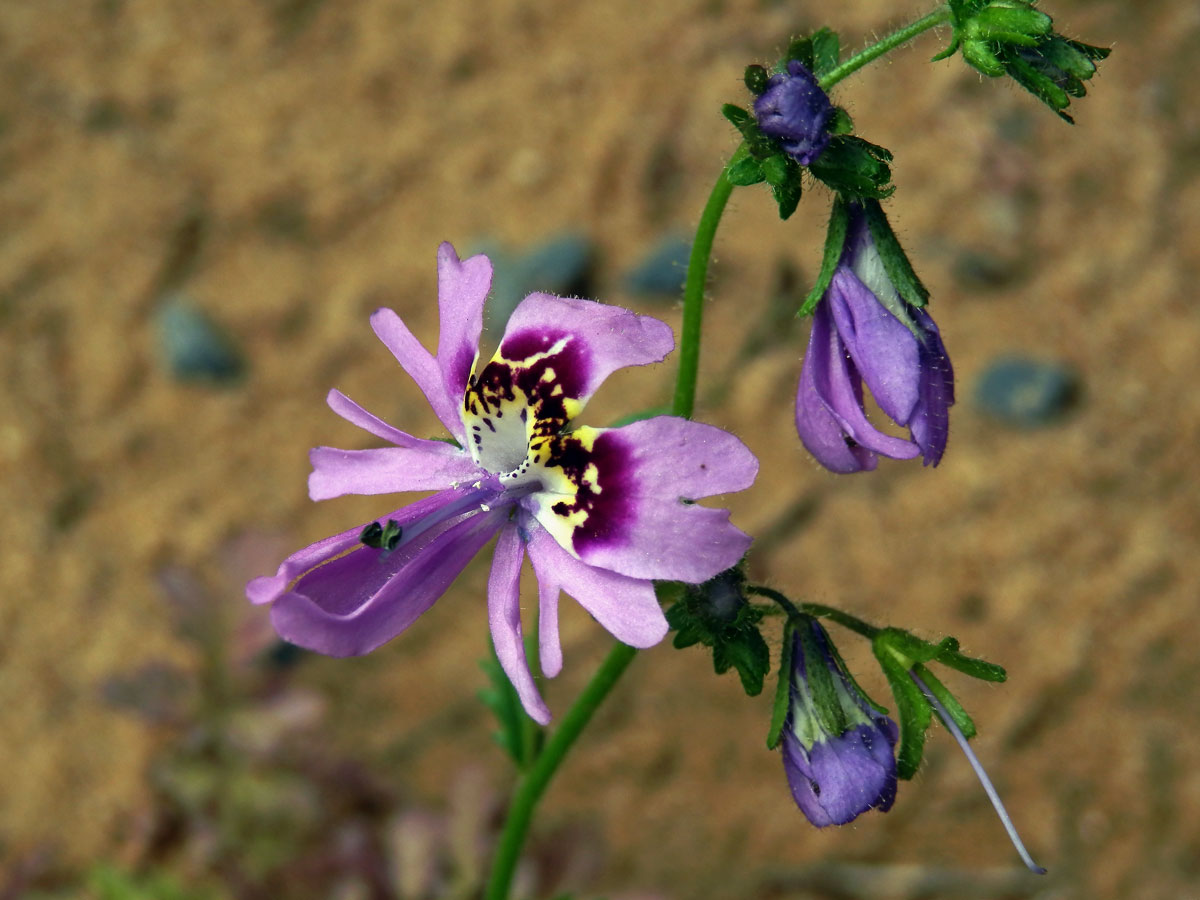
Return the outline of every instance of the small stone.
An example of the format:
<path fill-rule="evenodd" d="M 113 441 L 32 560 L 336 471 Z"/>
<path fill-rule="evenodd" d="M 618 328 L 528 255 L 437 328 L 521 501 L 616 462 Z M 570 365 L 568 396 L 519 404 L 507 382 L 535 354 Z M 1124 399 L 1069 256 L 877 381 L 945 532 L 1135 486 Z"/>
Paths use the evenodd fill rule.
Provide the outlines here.
<path fill-rule="evenodd" d="M 240 378 L 245 368 L 242 356 L 226 333 L 205 313 L 183 296 L 173 294 L 162 303 L 156 313 L 159 350 L 166 367 L 177 380 L 188 382 L 229 383 Z"/>
<path fill-rule="evenodd" d="M 1075 371 L 1063 364 L 1020 357 L 1006 357 L 995 361 L 987 367 L 981 376 L 975 392 L 976 402 L 985 413 L 1007 424 L 1018 427 L 1039 427 L 1051 424 L 1064 416 L 1078 401 L 1080 390 L 1079 379 Z"/>
<path fill-rule="evenodd" d="M 668 296 L 677 300 L 681 294 L 686 277 L 686 272 L 691 249 L 691 240 L 679 234 L 671 234 L 664 237 L 646 253 L 642 260 L 626 274 L 624 281 L 630 293 L 640 296 Z"/>

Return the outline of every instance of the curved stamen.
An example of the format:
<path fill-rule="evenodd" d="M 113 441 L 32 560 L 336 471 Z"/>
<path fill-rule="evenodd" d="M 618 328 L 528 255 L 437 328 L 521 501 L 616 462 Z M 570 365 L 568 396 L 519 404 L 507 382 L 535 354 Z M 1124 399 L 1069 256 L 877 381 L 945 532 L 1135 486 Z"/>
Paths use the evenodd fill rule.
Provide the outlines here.
<path fill-rule="evenodd" d="M 1047 870 L 1034 861 L 1023 843 L 995 788 L 983 767 L 971 748 L 961 730 L 946 709 L 917 674 L 910 669 L 909 675 L 932 705 L 942 722 L 958 743 L 983 787 L 1011 841 L 1027 868 L 1035 874 L 1046 874 Z"/>

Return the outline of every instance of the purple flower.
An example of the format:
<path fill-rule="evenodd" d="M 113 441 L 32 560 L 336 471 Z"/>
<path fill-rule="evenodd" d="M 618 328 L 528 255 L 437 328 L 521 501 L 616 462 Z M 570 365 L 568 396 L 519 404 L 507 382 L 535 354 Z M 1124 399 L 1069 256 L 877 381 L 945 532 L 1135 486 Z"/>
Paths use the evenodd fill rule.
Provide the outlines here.
<path fill-rule="evenodd" d="M 846 473 L 875 469 L 878 454 L 898 459 L 923 458 L 924 465 L 937 465 L 944 453 L 948 436 L 948 407 L 954 403 L 953 370 L 935 323 L 925 310 L 904 302 L 887 274 L 861 206 L 851 202 L 844 251 L 826 292 L 814 312 L 809 347 L 802 366 L 796 405 L 796 428 L 803 443 L 822 465 L 835 472 Z M 863 405 L 862 384 L 865 380 L 880 408 L 895 424 L 909 428 L 911 440 L 885 434 L 868 422 Z"/>
<path fill-rule="evenodd" d="M 898 728 L 890 718 L 876 711 L 846 671 L 824 628 L 814 619 L 808 617 L 791 633 L 792 644 L 789 710 L 783 728 L 783 762 L 793 798 L 806 817 L 817 827 L 846 824 L 871 808 L 886 812 L 892 806 L 897 790 L 896 762 L 892 751 L 898 738 Z M 813 691 L 814 679 L 826 671 L 821 680 L 832 689 L 826 693 L 827 708 L 820 708 L 820 694 Z"/>
<path fill-rule="evenodd" d="M 497 656 L 531 717 L 543 724 L 551 719 L 526 663 L 519 606 L 519 573 L 528 554 L 539 585 L 539 640 L 543 673 L 552 678 L 562 667 L 557 608 L 560 589 L 568 593 L 618 639 L 639 649 L 658 643 L 668 628 L 655 594 L 654 578 L 700 583 L 739 561 L 751 539 L 729 523 L 729 512 L 693 504 L 691 500 L 748 488 L 757 473 L 757 460 L 738 438 L 718 428 L 674 417 L 656 417 L 618 428 L 567 427 L 602 381 L 616 369 L 660 361 L 674 347 L 671 328 L 657 319 L 589 301 L 533 293 L 516 306 L 494 358 L 480 369 L 477 357 L 483 310 L 493 269 L 484 255 L 461 261 L 447 242 L 438 253 L 440 333 L 436 357 L 427 351 L 392 310 L 380 309 L 370 317 L 375 332 L 419 386 L 457 444 L 413 438 L 372 415 L 335 389 L 326 398 L 335 413 L 394 446 L 363 450 L 313 449 L 309 493 L 314 501 L 345 495 L 435 490 L 433 495 L 298 551 L 283 562 L 275 575 L 250 581 L 246 594 L 254 603 L 272 603 L 271 620 L 283 639 L 333 657 L 365 654 L 401 633 L 434 603 L 489 540 L 498 534 L 488 587 L 488 613 Z"/>
<path fill-rule="evenodd" d="M 778 73 L 767 79 L 765 91 L 755 100 L 754 111 L 758 124 L 763 133 L 780 141 L 784 150 L 800 164 L 807 166 L 819 157 L 830 140 L 829 128 L 834 115 L 834 109 L 827 95 L 807 68 L 797 60 L 790 60 L 785 73 Z"/>

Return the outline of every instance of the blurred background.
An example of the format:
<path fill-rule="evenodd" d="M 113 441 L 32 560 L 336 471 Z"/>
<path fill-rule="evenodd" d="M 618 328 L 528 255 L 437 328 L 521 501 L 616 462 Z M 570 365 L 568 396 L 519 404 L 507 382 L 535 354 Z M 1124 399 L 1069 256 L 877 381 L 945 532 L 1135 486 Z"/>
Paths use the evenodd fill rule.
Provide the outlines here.
<path fill-rule="evenodd" d="M 831 24 L 851 48 L 926 9 L 908 1 L 666 0 L 589 3 L 272 0 L 18 0 L 0 5 L 0 373 L 0 898 L 469 898 L 477 887 L 513 775 L 477 693 L 487 687 L 483 560 L 403 637 L 362 660 L 317 659 L 279 645 L 241 586 L 296 548 L 380 514 L 380 499 L 307 500 L 308 448 L 371 445 L 322 403 L 331 386 L 417 435 L 439 430 L 422 397 L 367 326 L 373 308 L 392 305 L 427 343 L 436 340 L 435 248 L 441 239 L 494 256 L 498 307 L 538 288 L 605 299 L 678 323 L 682 255 L 710 186 L 737 141 L 719 105 L 746 102 L 743 66 L 774 61 L 792 34 Z M 816 466 L 794 436 L 791 408 L 807 326 L 790 318 L 817 268 L 829 198 L 816 188 L 784 224 L 764 188 L 738 189 L 717 240 L 698 415 L 736 431 L 763 460 L 759 484 L 729 501 L 741 526 L 759 537 L 752 575 L 784 591 L 936 638 L 952 632 L 969 652 L 1009 667 L 1005 686 L 948 680 L 981 727 L 975 742 L 1047 877 L 1025 875 L 960 753 L 936 726 L 923 769 L 886 816 L 872 812 L 845 829 L 813 830 L 791 802 L 779 757 L 763 749 L 771 698 L 746 699 L 733 673 L 715 678 L 705 652 L 661 646 L 640 656 L 550 788 L 520 879 L 524 895 L 635 898 L 1200 897 L 1200 625 L 1196 624 L 1200 338 L 1200 105 L 1195 85 L 1200 9 L 1192 0 L 1046 0 L 1061 33 L 1115 49 L 1066 124 L 1011 83 L 986 82 L 956 59 L 929 65 L 948 35 L 928 35 L 835 89 L 863 135 L 897 154 L 889 215 L 927 285 L 960 381 L 949 450 L 938 470 L 885 461 L 874 475 L 834 477 Z M 605 654 L 609 638 L 572 602 L 563 603 L 566 671 L 544 690 L 559 715 Z M 669 397 L 671 362 L 611 379 L 586 413 L 595 424 Z M 841 647 L 870 690 L 886 693 L 864 649 L 847 635 Z"/>

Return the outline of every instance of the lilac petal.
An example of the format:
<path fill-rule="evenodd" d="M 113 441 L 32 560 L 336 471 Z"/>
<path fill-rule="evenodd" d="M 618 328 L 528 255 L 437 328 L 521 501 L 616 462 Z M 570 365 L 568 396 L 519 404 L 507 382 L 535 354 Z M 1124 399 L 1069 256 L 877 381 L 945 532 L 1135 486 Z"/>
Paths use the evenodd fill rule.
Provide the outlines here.
<path fill-rule="evenodd" d="M 392 426 L 359 405 L 335 388 L 327 396 L 327 403 L 333 411 L 346 420 L 373 435 L 400 447 L 411 448 L 424 448 L 432 450 L 447 446 L 444 441 L 429 440 L 417 438 Z"/>
<path fill-rule="evenodd" d="M 564 438 L 591 446 L 585 461 L 596 474 L 595 488 L 585 484 L 573 499 L 586 512 L 581 522 L 563 497 L 547 491 L 532 496 L 539 522 L 583 562 L 635 578 L 670 579 L 699 584 L 739 561 L 752 540 L 729 522 L 729 511 L 683 502 L 749 487 L 757 473 L 758 461 L 739 439 L 719 428 L 674 417 L 657 417 L 614 429 L 581 428 Z M 564 528 L 564 511 L 572 526 L 569 531 Z"/>
<path fill-rule="evenodd" d="M 309 452 L 313 470 L 309 477 L 309 493 L 312 500 L 317 501 L 350 494 L 370 495 L 408 491 L 436 490 L 476 481 L 484 476 L 468 454 L 447 443 L 432 441 L 428 445 L 416 448 L 394 447 L 350 451 L 327 447 L 317 447 Z"/>
<path fill-rule="evenodd" d="M 627 366 L 644 365 L 660 361 L 675 347 L 671 327 L 654 317 L 637 315 L 625 309 L 592 301 L 559 297 L 542 293 L 532 293 L 522 300 L 510 317 L 497 355 L 508 361 L 518 363 L 535 357 L 561 345 L 553 365 L 555 383 L 562 386 L 565 398 L 577 400 L 581 407 L 610 373 Z"/>
<path fill-rule="evenodd" d="M 492 265 L 487 256 L 479 255 L 460 261 L 452 245 L 445 241 L 438 247 L 438 283 L 440 327 L 437 360 L 442 372 L 446 393 L 454 400 L 462 397 L 477 356 L 482 327 L 483 309 L 492 281 Z"/>
<path fill-rule="evenodd" d="M 795 801 L 807 818 L 818 827 L 846 824 L 862 813 L 875 808 L 886 811 L 894 801 L 897 785 L 893 752 L 894 737 L 872 725 L 861 725 L 840 736 L 817 741 L 808 752 L 789 728 L 785 728 L 783 756 L 786 775 Z"/>
<path fill-rule="evenodd" d="M 467 436 L 458 410 L 462 400 L 461 395 L 452 396 L 448 393 L 442 370 L 438 362 L 415 337 L 397 314 L 392 309 L 382 308 L 373 313 L 370 320 L 373 330 L 425 395 L 438 418 L 453 436 L 462 444 Z"/>
<path fill-rule="evenodd" d="M 524 556 L 524 548 L 517 526 L 510 524 L 501 530 L 497 543 L 488 585 L 488 608 L 491 634 L 498 660 L 516 691 L 528 715 L 539 724 L 547 725 L 551 718 L 550 712 L 540 695 L 529 670 L 524 647 L 519 602 L 520 572 Z"/>
<path fill-rule="evenodd" d="M 838 267 L 824 301 L 829 304 L 837 331 L 848 353 L 881 409 L 896 423 L 904 426 L 909 423 L 918 399 L 920 376 L 920 356 L 917 338 L 901 321 L 882 305 L 873 293 L 848 268 Z"/>
<path fill-rule="evenodd" d="M 539 609 L 539 650 L 540 664 L 543 674 L 549 678 L 556 677 L 561 671 L 563 664 L 563 657 L 560 638 L 558 606 L 560 587 L 556 580 L 540 577 L 538 558 L 531 547 L 527 547 L 538 583 Z"/>
<path fill-rule="evenodd" d="M 826 303 L 820 303 L 814 313 L 809 345 L 803 364 L 797 397 L 796 426 L 802 442 L 822 465 L 834 472 L 847 473 L 873 469 L 876 463 L 874 453 L 881 453 L 892 458 L 909 459 L 919 454 L 919 448 L 912 442 L 880 432 L 866 418 L 863 408 L 859 377 L 832 322 L 832 315 Z"/>
<path fill-rule="evenodd" d="M 914 310 L 914 317 L 926 333 L 926 340 L 921 349 L 921 392 L 910 426 L 914 440 L 922 450 L 924 465 L 937 465 L 944 454 L 948 438 L 949 424 L 949 406 L 954 403 L 954 379 L 952 366 L 940 337 L 940 332 L 930 316 L 923 310 Z"/>
<path fill-rule="evenodd" d="M 559 591 L 564 591 L 582 605 L 601 625 L 620 641 L 630 646 L 644 648 L 656 645 L 667 635 L 668 624 L 650 581 L 626 576 L 582 562 L 563 549 L 549 532 L 531 521 L 528 551 L 538 582 L 544 606 L 548 600 L 556 605 Z"/>
<path fill-rule="evenodd" d="M 392 639 L 428 610 L 505 521 L 509 511 L 503 508 L 486 512 L 473 511 L 457 515 L 423 531 L 394 551 L 377 550 L 360 544 L 306 571 L 290 589 L 276 597 L 271 610 L 272 622 L 281 637 L 300 646 L 332 656 L 363 655 Z M 391 517 L 403 526 L 462 496 L 457 492 L 445 492 L 393 513 Z"/>

